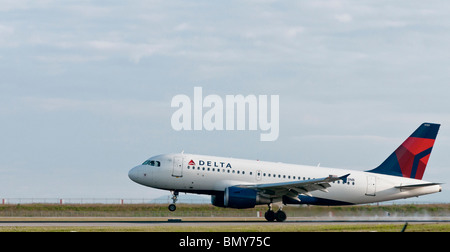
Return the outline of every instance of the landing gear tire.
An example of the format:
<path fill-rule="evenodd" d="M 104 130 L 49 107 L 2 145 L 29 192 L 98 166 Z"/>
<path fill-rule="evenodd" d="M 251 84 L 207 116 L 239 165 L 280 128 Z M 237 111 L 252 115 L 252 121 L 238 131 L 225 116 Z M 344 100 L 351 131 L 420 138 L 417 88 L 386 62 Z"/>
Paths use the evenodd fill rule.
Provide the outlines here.
<path fill-rule="evenodd" d="M 170 212 L 171 211 L 172 212 L 176 210 L 176 205 L 174 204 L 170 204 L 168 208 Z"/>
<path fill-rule="evenodd" d="M 280 210 L 275 213 L 275 218 L 277 221 L 278 222 L 284 222 L 286 220 L 287 216 L 285 212 Z"/>
<path fill-rule="evenodd" d="M 280 209 L 275 213 L 272 209 L 272 203 L 269 204 L 268 205 L 269 209 L 265 214 L 265 219 L 270 222 L 274 222 L 275 220 L 278 222 L 284 222 L 287 218 L 286 212 L 282 211 L 282 206 L 280 206 Z"/>
<path fill-rule="evenodd" d="M 175 203 L 177 202 L 179 193 L 178 191 L 171 191 L 172 197 L 172 199 L 173 203 L 169 205 L 168 209 L 172 212 L 176 210 L 176 206 Z"/>
<path fill-rule="evenodd" d="M 268 210 L 265 214 L 265 219 L 270 222 L 276 221 L 275 220 L 275 212 L 271 210 Z"/>

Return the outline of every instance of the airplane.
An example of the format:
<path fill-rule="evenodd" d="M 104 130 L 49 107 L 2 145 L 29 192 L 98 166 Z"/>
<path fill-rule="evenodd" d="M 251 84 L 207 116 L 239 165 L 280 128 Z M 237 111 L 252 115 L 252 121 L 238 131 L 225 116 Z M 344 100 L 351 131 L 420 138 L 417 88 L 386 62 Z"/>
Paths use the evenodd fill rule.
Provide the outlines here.
<path fill-rule="evenodd" d="M 158 155 L 150 158 L 142 164 L 131 169 L 128 175 L 131 180 L 144 186 L 171 191 L 173 203 L 168 206 L 170 211 L 175 211 L 179 192 L 211 195 L 211 202 L 214 206 L 240 209 L 253 208 L 257 205 L 267 204 L 269 209 L 265 213 L 265 219 L 270 222 L 276 221 L 281 222 L 285 221 L 287 217 L 282 206 L 292 204 L 323 205 L 349 205 L 364 204 L 401 199 L 441 192 L 441 183 L 427 182 L 422 180 L 440 125 L 432 123 L 423 123 L 383 162 L 376 168 L 366 171 L 362 171 L 290 164 L 272 162 L 180 153 Z M 272 207 L 274 203 L 279 206 L 279 210 L 275 213 Z"/>

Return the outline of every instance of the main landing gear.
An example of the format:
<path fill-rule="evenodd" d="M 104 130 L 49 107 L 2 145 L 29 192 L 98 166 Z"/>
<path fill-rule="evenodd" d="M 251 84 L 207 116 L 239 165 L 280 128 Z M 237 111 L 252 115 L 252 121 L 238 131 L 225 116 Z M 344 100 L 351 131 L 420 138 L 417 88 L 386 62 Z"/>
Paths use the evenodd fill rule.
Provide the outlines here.
<path fill-rule="evenodd" d="M 278 222 L 282 222 L 286 220 L 287 216 L 285 212 L 283 211 L 281 206 L 277 212 L 274 212 L 272 208 L 272 203 L 270 203 L 269 205 L 268 203 L 269 210 L 265 213 L 265 217 L 267 221 L 272 222 L 273 222 L 276 220 Z"/>
<path fill-rule="evenodd" d="M 176 210 L 176 206 L 175 204 L 177 200 L 179 193 L 178 191 L 171 191 L 172 195 L 172 198 L 171 198 L 173 201 L 173 203 L 169 205 L 168 209 L 172 212 Z"/>

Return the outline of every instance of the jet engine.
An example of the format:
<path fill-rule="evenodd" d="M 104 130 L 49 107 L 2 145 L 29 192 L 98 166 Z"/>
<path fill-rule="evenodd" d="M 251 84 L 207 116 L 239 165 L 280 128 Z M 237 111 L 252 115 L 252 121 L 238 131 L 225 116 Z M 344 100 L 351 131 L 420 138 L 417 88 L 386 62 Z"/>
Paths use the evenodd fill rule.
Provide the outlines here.
<path fill-rule="evenodd" d="M 222 194 L 213 195 L 211 199 L 212 204 L 219 207 L 236 208 L 238 209 L 251 208 L 255 207 L 255 205 L 260 204 L 266 204 L 270 203 L 270 199 L 264 198 L 259 196 L 257 191 L 253 189 L 244 188 L 236 187 L 229 187 L 225 189 L 222 197 Z"/>

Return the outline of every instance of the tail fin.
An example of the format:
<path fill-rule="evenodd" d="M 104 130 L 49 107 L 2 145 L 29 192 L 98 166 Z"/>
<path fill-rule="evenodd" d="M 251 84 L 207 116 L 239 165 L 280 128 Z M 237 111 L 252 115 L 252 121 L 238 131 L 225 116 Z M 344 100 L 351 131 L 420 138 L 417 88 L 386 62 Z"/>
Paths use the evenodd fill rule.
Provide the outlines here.
<path fill-rule="evenodd" d="M 367 172 L 404 177 L 417 179 L 421 180 L 423 176 L 428 161 L 437 135 L 440 125 L 441 124 L 423 123 L 420 127 L 397 148 L 381 165 L 374 169 Z"/>

